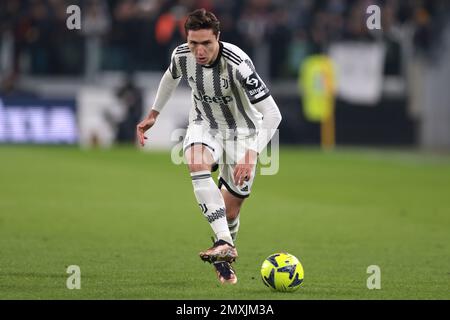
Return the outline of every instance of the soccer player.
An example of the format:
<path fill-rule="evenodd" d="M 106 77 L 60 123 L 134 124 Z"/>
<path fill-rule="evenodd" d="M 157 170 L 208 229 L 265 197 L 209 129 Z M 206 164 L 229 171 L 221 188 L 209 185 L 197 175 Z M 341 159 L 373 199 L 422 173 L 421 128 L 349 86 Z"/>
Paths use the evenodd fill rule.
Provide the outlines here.
<path fill-rule="evenodd" d="M 200 208 L 210 225 L 215 235 L 214 245 L 199 254 L 202 260 L 213 264 L 220 282 L 234 284 L 238 281 L 235 271 L 231 264 L 238 256 L 235 245 L 236 237 L 239 227 L 239 214 L 244 201 L 250 194 L 256 170 L 257 155 L 267 146 L 281 120 L 281 114 L 267 87 L 258 75 L 250 58 L 239 48 L 232 44 L 220 41 L 219 22 L 214 14 L 203 9 L 198 9 L 188 15 L 185 25 L 187 43 L 178 46 L 172 53 L 170 65 L 161 80 L 152 109 L 147 117 L 137 125 L 137 136 L 139 143 L 143 146 L 147 137 L 143 134 L 153 126 L 159 114 L 182 78 L 187 81 L 192 90 L 192 106 L 189 116 L 189 123 L 183 143 L 183 149 L 190 173 L 195 196 Z M 218 188 L 211 177 L 211 172 L 219 169 Z"/>

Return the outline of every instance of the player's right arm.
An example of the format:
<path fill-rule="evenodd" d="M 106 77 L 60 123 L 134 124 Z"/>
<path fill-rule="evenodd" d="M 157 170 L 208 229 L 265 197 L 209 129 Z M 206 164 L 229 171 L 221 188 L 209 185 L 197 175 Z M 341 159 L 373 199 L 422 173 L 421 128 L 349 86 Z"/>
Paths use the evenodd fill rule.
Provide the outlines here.
<path fill-rule="evenodd" d="M 172 54 L 171 64 L 164 74 L 160 82 L 157 92 L 154 104 L 148 116 L 144 119 L 138 124 L 136 129 L 138 142 L 143 146 L 147 137 L 145 137 L 145 132 L 151 128 L 155 123 L 158 116 L 165 105 L 180 82 L 181 76 L 179 69 L 176 64 L 175 56 L 176 48 Z"/>
<path fill-rule="evenodd" d="M 156 121 L 157 117 L 159 114 L 159 112 L 152 109 L 147 117 L 143 120 L 137 125 L 137 137 L 139 142 L 141 146 L 144 146 L 145 142 L 147 138 L 144 133 L 151 128 L 154 124 Z"/>

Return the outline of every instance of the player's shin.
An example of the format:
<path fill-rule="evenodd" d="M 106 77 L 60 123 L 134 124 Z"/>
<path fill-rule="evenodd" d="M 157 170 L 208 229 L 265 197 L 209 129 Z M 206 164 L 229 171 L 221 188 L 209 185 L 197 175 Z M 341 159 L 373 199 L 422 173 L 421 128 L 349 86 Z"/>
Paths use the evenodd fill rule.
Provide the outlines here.
<path fill-rule="evenodd" d="M 237 235 L 239 228 L 240 224 L 239 215 L 233 220 L 228 220 L 228 227 L 233 241 L 236 241 Z"/>
<path fill-rule="evenodd" d="M 234 246 L 233 240 L 231 236 L 226 217 L 225 205 L 223 197 L 213 180 L 209 171 L 192 172 L 191 175 L 194 191 L 197 201 L 202 212 L 210 224 L 217 240 L 224 240 Z"/>

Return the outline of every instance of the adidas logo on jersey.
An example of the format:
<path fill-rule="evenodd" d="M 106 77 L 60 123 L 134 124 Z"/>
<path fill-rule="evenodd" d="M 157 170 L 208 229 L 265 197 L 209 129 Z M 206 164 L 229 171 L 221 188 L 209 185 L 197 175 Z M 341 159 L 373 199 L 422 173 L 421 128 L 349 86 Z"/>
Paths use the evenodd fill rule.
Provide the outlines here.
<path fill-rule="evenodd" d="M 194 94 L 195 99 L 201 101 L 208 103 L 214 103 L 224 104 L 226 105 L 233 100 L 232 96 L 217 96 L 211 97 L 207 95 L 202 95 L 200 92 L 200 97 L 196 97 L 198 96 Z"/>

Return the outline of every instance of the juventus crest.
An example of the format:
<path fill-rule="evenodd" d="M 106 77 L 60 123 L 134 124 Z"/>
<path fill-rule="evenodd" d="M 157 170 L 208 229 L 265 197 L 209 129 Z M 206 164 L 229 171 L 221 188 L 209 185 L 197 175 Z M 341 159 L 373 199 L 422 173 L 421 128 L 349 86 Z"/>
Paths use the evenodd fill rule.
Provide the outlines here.
<path fill-rule="evenodd" d="M 227 78 L 221 78 L 221 82 L 224 89 L 228 89 L 229 87 L 229 82 Z"/>

